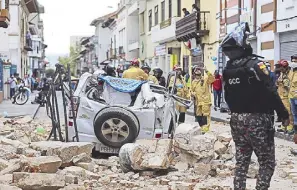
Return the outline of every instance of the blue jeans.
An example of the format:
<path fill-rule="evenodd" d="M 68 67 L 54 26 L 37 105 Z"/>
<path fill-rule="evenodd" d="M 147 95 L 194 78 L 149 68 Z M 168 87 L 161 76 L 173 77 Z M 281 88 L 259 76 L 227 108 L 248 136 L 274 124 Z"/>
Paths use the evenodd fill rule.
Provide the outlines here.
<path fill-rule="evenodd" d="M 290 100 L 291 110 L 293 117 L 294 123 L 292 124 L 297 125 L 297 98 L 291 98 Z"/>
<path fill-rule="evenodd" d="M 221 95 L 222 91 L 220 90 L 213 90 L 214 98 L 214 106 L 216 107 L 220 107 L 221 101 Z"/>

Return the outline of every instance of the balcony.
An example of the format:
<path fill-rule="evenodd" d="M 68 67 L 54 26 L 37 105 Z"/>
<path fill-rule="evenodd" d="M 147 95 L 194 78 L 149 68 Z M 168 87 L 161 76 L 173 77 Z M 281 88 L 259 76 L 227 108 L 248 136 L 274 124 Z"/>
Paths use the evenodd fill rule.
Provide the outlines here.
<path fill-rule="evenodd" d="M 33 51 L 32 45 L 32 41 L 31 37 L 27 37 L 26 40 L 24 48 L 26 51 Z"/>
<path fill-rule="evenodd" d="M 185 42 L 193 38 L 200 38 L 205 36 L 209 34 L 208 21 L 208 20 L 210 13 L 209 11 L 201 11 L 199 12 L 195 12 L 183 18 L 176 23 L 176 30 L 175 32 L 176 36 L 176 40 Z"/>
<path fill-rule="evenodd" d="M 175 34 L 176 24 L 181 18 L 179 17 L 175 17 L 168 19 L 153 27 L 152 28 L 151 32 L 152 36 L 152 42 L 155 43 L 164 43 L 166 42 L 175 40 L 176 38 Z"/>
<path fill-rule="evenodd" d="M 131 16 L 138 16 L 139 12 L 139 1 L 137 0 L 130 0 L 129 5 L 130 3 L 130 7 L 128 9 L 128 15 Z"/>
<path fill-rule="evenodd" d="M 129 40 L 128 49 L 129 53 L 130 52 L 134 50 L 137 50 L 138 52 L 139 46 L 139 40 Z"/>
<path fill-rule="evenodd" d="M 8 28 L 8 27 L 10 23 L 10 18 L 9 11 L 7 9 L 3 9 L 1 10 L 0 11 L 0 28 Z"/>

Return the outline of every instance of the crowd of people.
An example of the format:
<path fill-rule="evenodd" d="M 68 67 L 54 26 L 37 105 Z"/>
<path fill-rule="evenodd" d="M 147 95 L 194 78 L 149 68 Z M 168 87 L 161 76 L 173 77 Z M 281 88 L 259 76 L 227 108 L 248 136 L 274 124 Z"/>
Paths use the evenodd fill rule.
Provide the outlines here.
<path fill-rule="evenodd" d="M 210 118 L 212 102 L 211 93 L 212 91 L 214 94 L 214 100 L 215 110 L 220 107 L 221 98 L 222 90 L 222 77 L 217 70 L 213 75 L 207 69 L 198 67 L 193 67 L 192 71 L 192 75 L 190 75 L 184 71 L 180 64 L 174 65 L 173 71 L 177 73 L 177 77 L 175 85 L 176 92 L 175 90 L 176 95 L 182 98 L 186 99 L 190 99 L 194 100 L 194 108 L 195 118 L 201 127 L 203 133 L 209 132 L 210 122 Z M 163 75 L 163 71 L 159 68 L 154 68 L 151 75 L 151 69 L 146 63 L 140 68 L 140 61 L 136 59 L 131 61 L 131 65 L 128 70 L 122 71 L 120 66 L 115 70 L 109 67 L 105 67 L 105 72 L 110 76 L 116 76 L 116 72 L 118 75 L 118 77 L 137 80 L 145 80 L 150 81 L 155 84 L 163 86 L 171 90 L 174 82 L 172 77 L 167 84 L 164 76 Z M 179 112 L 178 123 L 182 123 L 185 122 L 185 115 L 187 111 L 186 107 L 181 105 L 177 105 L 176 108 Z M 190 80 L 190 76 L 192 76 L 192 80 Z M 133 96 L 131 96 L 132 100 L 133 103 Z"/>
<path fill-rule="evenodd" d="M 38 84 L 37 80 L 32 76 L 31 78 L 27 73 L 24 77 L 25 78 L 21 78 L 18 73 L 14 73 L 16 74 L 11 75 L 11 77 L 7 80 L 6 85 L 7 83 L 10 87 L 10 98 L 13 98 L 17 91 L 20 86 L 26 87 L 32 91 L 37 88 Z"/>

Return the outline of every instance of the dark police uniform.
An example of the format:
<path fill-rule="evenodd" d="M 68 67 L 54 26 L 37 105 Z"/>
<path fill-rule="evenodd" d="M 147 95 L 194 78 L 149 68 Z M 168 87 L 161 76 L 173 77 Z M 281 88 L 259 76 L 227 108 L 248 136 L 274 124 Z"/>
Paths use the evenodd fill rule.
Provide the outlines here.
<path fill-rule="evenodd" d="M 278 94 L 275 86 L 270 79 L 268 70 L 264 63 L 260 61 L 255 57 L 251 56 L 246 56 L 246 57 L 232 61 L 228 61 L 223 73 L 224 86 L 225 90 L 225 99 L 231 111 L 231 118 L 230 123 L 232 136 L 236 146 L 236 160 L 237 160 L 235 173 L 234 186 L 234 190 L 244 190 L 246 187 L 246 174 L 247 174 L 253 150 L 257 156 L 260 166 L 256 189 L 259 190 L 267 190 L 270 185 L 271 178 L 273 175 L 275 167 L 275 154 L 274 133 L 275 131 L 272 123 L 271 112 L 276 111 L 279 118 L 283 119 L 283 120 L 288 118 L 288 112 L 284 106 Z"/>

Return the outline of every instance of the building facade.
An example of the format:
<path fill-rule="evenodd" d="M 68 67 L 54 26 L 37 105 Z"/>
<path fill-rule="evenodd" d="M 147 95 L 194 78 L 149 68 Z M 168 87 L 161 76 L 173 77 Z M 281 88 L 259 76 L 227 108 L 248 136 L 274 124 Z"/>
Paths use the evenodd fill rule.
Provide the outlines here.
<path fill-rule="evenodd" d="M 176 40 L 175 32 L 177 20 L 178 22 L 181 18 L 181 1 L 163 0 L 165 1 L 153 1 L 147 1 L 147 10 L 148 28 L 147 26 L 148 34 L 148 38 L 152 43 L 152 50 L 148 56 L 148 61 L 152 67 L 158 67 L 162 69 L 166 76 L 172 69 L 174 65 L 178 63 L 180 59 L 181 49 L 181 43 Z"/>
<path fill-rule="evenodd" d="M 181 42 L 182 46 L 181 58 L 181 62 L 185 71 L 191 74 L 192 67 L 195 66 L 202 68 L 206 67 L 209 71 L 213 72 L 216 68 L 218 63 L 217 58 L 219 44 L 218 35 L 219 31 L 217 22 L 217 15 L 218 1 L 211 1 L 203 0 L 197 1 L 189 0 L 182 2 L 182 8 L 186 8 L 188 10 L 193 12 L 189 15 L 183 15 L 183 18 L 177 22 L 176 29 L 176 38 Z M 192 5 L 195 4 L 201 11 L 192 11 Z"/>
<path fill-rule="evenodd" d="M 0 88 L 0 102 L 4 97 L 4 99 L 9 97 L 9 85 L 5 84 L 5 83 L 12 73 L 13 74 L 18 73 L 20 77 L 24 77 L 25 74 L 31 74 L 32 68 L 39 67 L 38 63 L 37 66 L 32 65 L 33 61 L 29 57 L 29 52 L 33 51 L 32 35 L 39 33 L 40 20 L 36 21 L 30 15 L 34 14 L 38 16 L 38 15 L 44 11 L 44 8 L 38 4 L 37 0 L 1 0 L 0 3 L 0 36 L 1 40 L 0 47 Z M 39 48 L 44 50 L 45 45 Z M 43 36 L 41 40 L 38 41 L 43 41 Z M 44 52 L 42 54 L 44 57 Z"/>
<path fill-rule="evenodd" d="M 95 37 L 97 41 L 96 45 L 95 46 L 96 55 L 98 59 L 98 64 L 102 63 L 110 59 L 109 52 L 111 48 L 112 40 L 113 39 L 115 39 L 113 32 L 110 27 L 111 24 L 115 21 L 116 13 L 117 12 L 114 12 L 109 14 L 98 18 L 92 21 L 91 26 L 95 26 Z"/>
<path fill-rule="evenodd" d="M 276 24 L 277 38 L 278 36 L 279 46 L 279 54 L 277 53 L 275 54 L 275 58 L 290 60 L 292 55 L 297 53 L 297 20 L 296 16 L 297 8 L 297 1 L 293 0 L 287 0 L 285 1 L 277 1 L 276 7 L 277 12 L 277 16 L 276 17 L 278 21 Z"/>
<path fill-rule="evenodd" d="M 38 13 L 33 13 L 29 14 L 29 29 L 32 39 L 32 51 L 28 52 L 29 60 L 29 68 L 27 72 L 30 76 L 35 76 L 33 77 L 41 78 L 40 77 L 44 70 L 44 66 L 45 50 L 47 46 L 44 42 L 44 36 L 43 29 L 44 31 L 43 22 L 40 16 L 44 13 L 44 8 L 42 5 L 38 4 Z"/>

